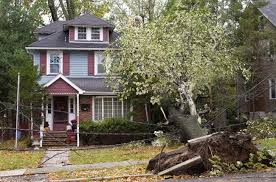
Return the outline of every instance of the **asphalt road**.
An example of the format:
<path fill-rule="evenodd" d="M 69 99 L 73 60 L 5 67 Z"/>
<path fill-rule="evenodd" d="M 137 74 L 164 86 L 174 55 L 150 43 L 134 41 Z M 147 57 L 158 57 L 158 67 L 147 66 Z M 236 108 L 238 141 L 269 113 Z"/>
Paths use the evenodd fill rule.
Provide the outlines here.
<path fill-rule="evenodd" d="M 199 178 L 180 180 L 164 180 L 164 182 L 276 182 L 276 169 L 275 168 L 274 170 L 267 172 L 245 173 L 247 174 L 236 174 L 226 175 L 221 177 L 207 178 Z"/>

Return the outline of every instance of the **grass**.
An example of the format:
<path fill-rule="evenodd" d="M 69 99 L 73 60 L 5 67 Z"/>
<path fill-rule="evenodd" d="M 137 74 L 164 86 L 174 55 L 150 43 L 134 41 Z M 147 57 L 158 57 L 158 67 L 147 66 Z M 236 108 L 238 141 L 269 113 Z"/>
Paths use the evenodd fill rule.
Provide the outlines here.
<path fill-rule="evenodd" d="M 8 140 L 6 141 L 2 142 L 4 143 L 0 143 L 0 149 L 14 149 L 15 141 L 16 140 Z M 30 140 L 27 138 L 23 138 L 19 140 L 18 143 L 18 149 L 25 149 L 29 147 L 27 146 L 31 144 L 29 144 Z"/>
<path fill-rule="evenodd" d="M 124 161 L 127 160 L 146 160 L 150 159 L 160 153 L 162 149 L 162 147 L 145 146 L 123 146 L 121 147 L 98 149 L 88 150 L 78 151 L 77 153 L 73 152 L 70 153 L 70 162 L 73 164 L 90 164 L 104 162 Z M 169 147 L 171 148 L 166 148 L 165 147 L 164 152 L 166 152 L 170 150 L 175 149 L 175 147 Z"/>
<path fill-rule="evenodd" d="M 24 168 L 32 168 L 37 167 L 37 166 L 44 156 L 44 152 L 40 151 L 25 151 L 21 152 L 15 151 L 0 151 L 0 171 L 4 170 L 8 170 Z"/>
<path fill-rule="evenodd" d="M 276 138 L 266 138 L 268 139 L 263 139 L 257 140 L 256 144 L 257 143 L 258 144 L 263 148 L 264 148 L 274 151 L 272 152 L 276 152 Z"/>
<path fill-rule="evenodd" d="M 119 167 L 111 168 L 107 168 L 91 170 L 76 171 L 70 172 L 63 172 L 53 173 L 49 174 L 50 180 L 63 179 L 70 179 L 86 177 L 89 178 L 98 177 L 111 176 L 115 176 L 132 175 L 145 174 L 146 165 L 137 165 L 135 166 Z"/>

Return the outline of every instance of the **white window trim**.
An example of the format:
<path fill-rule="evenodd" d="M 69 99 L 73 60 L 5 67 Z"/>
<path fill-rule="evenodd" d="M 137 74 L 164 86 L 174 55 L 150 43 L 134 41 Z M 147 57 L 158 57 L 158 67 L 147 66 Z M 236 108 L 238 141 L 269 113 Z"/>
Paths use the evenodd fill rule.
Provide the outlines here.
<path fill-rule="evenodd" d="M 74 30 L 75 36 L 75 40 L 80 41 L 101 41 L 102 43 L 103 39 L 103 28 L 101 27 L 92 27 L 95 28 L 100 28 L 100 39 L 91 39 L 91 34 L 92 30 L 91 32 L 91 27 L 86 27 L 86 39 L 78 39 L 78 28 L 80 27 L 84 27 L 82 26 L 79 26 L 75 27 L 75 32 Z"/>
<path fill-rule="evenodd" d="M 69 102 L 68 107 L 68 113 L 71 114 L 75 114 L 76 112 L 75 102 L 75 98 L 71 96 L 72 97 L 68 97 L 68 104 Z M 71 113 L 71 98 L 73 101 L 73 113 Z"/>
<path fill-rule="evenodd" d="M 47 75 L 57 75 L 61 73 L 62 75 L 63 71 L 63 51 L 47 51 Z M 60 59 L 61 57 L 60 62 L 59 73 L 50 73 L 50 54 L 54 52 L 58 52 L 59 54 Z"/>
<path fill-rule="evenodd" d="M 76 39 L 77 40 L 87 40 L 88 39 L 87 35 L 88 31 L 88 28 L 84 27 L 76 27 L 75 29 L 76 35 L 75 33 L 76 37 L 75 35 Z M 78 36 L 78 28 L 86 28 L 86 39 L 79 39 Z"/>
<path fill-rule="evenodd" d="M 98 66 L 98 62 L 97 55 L 99 54 L 103 54 L 103 51 L 95 51 L 94 54 L 94 71 L 95 75 L 106 75 L 106 73 L 98 73 L 98 67 L 97 64 Z"/>
<path fill-rule="evenodd" d="M 92 105 L 93 111 L 92 116 L 92 120 L 95 121 L 95 99 L 97 98 L 101 98 L 102 104 L 102 120 L 105 119 L 104 116 L 104 98 L 112 98 L 112 118 L 114 117 L 114 101 L 113 99 L 116 98 L 118 99 L 118 97 L 114 96 L 97 96 L 93 97 Z M 120 101 L 122 104 L 122 115 L 124 118 L 124 101 Z M 128 111 L 133 112 L 133 107 L 131 103 L 129 106 L 129 108 L 130 110 Z M 133 118 L 133 117 L 131 117 L 130 119 L 132 122 Z"/>
<path fill-rule="evenodd" d="M 269 96 L 270 100 L 276 100 L 276 96 L 275 98 L 272 98 L 272 91 L 271 93 L 272 89 L 271 91 L 272 85 L 271 81 L 272 79 L 269 79 Z M 276 79 L 273 79 L 275 82 L 275 91 L 276 89 Z"/>

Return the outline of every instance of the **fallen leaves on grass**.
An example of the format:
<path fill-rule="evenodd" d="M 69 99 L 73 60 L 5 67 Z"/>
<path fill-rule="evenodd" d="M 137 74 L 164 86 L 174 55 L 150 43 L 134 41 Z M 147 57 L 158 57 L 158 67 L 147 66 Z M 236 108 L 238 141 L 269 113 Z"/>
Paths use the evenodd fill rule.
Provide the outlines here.
<path fill-rule="evenodd" d="M 104 162 L 124 161 L 127 160 L 144 160 L 149 159 L 153 157 L 161 152 L 162 147 L 144 146 L 121 146 L 123 147 L 118 147 L 101 149 L 97 149 L 78 151 L 78 155 L 74 152 L 70 152 L 70 162 L 73 164 L 90 164 Z M 163 151 L 168 151 L 176 148 L 165 148 L 166 149 Z"/>
<path fill-rule="evenodd" d="M 40 151 L 24 151 L 20 152 L 16 151 L 0 151 L 0 170 L 8 170 L 24 168 L 30 168 L 37 167 L 38 164 L 42 159 L 44 155 L 44 152 Z"/>

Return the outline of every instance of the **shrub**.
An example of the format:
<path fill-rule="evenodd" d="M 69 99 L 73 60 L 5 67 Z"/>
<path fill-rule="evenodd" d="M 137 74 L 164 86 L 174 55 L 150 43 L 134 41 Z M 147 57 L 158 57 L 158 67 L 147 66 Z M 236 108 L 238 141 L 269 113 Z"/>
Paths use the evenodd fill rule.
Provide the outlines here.
<path fill-rule="evenodd" d="M 247 132 L 251 134 L 253 136 L 259 139 L 267 138 L 271 138 L 276 137 L 276 120 L 271 117 L 265 117 L 265 118 L 257 120 L 249 121 L 247 123 Z"/>
<path fill-rule="evenodd" d="M 109 118 L 111 119 L 107 119 L 100 121 L 84 121 L 80 123 L 80 132 L 105 133 L 151 133 L 154 131 L 155 127 L 152 127 L 146 124 L 139 123 L 126 120 L 127 119 L 117 118 Z"/>
<path fill-rule="evenodd" d="M 212 176 L 220 176 L 224 174 L 224 173 L 241 172 L 249 170 L 259 170 L 264 169 L 270 167 L 275 167 L 276 163 L 275 158 L 270 155 L 266 149 L 259 151 L 255 154 L 250 154 L 249 160 L 246 162 L 237 161 L 236 163 L 231 164 L 223 162 L 222 161 L 219 156 L 214 155 L 209 160 L 212 166 L 212 169 L 209 174 Z"/>

